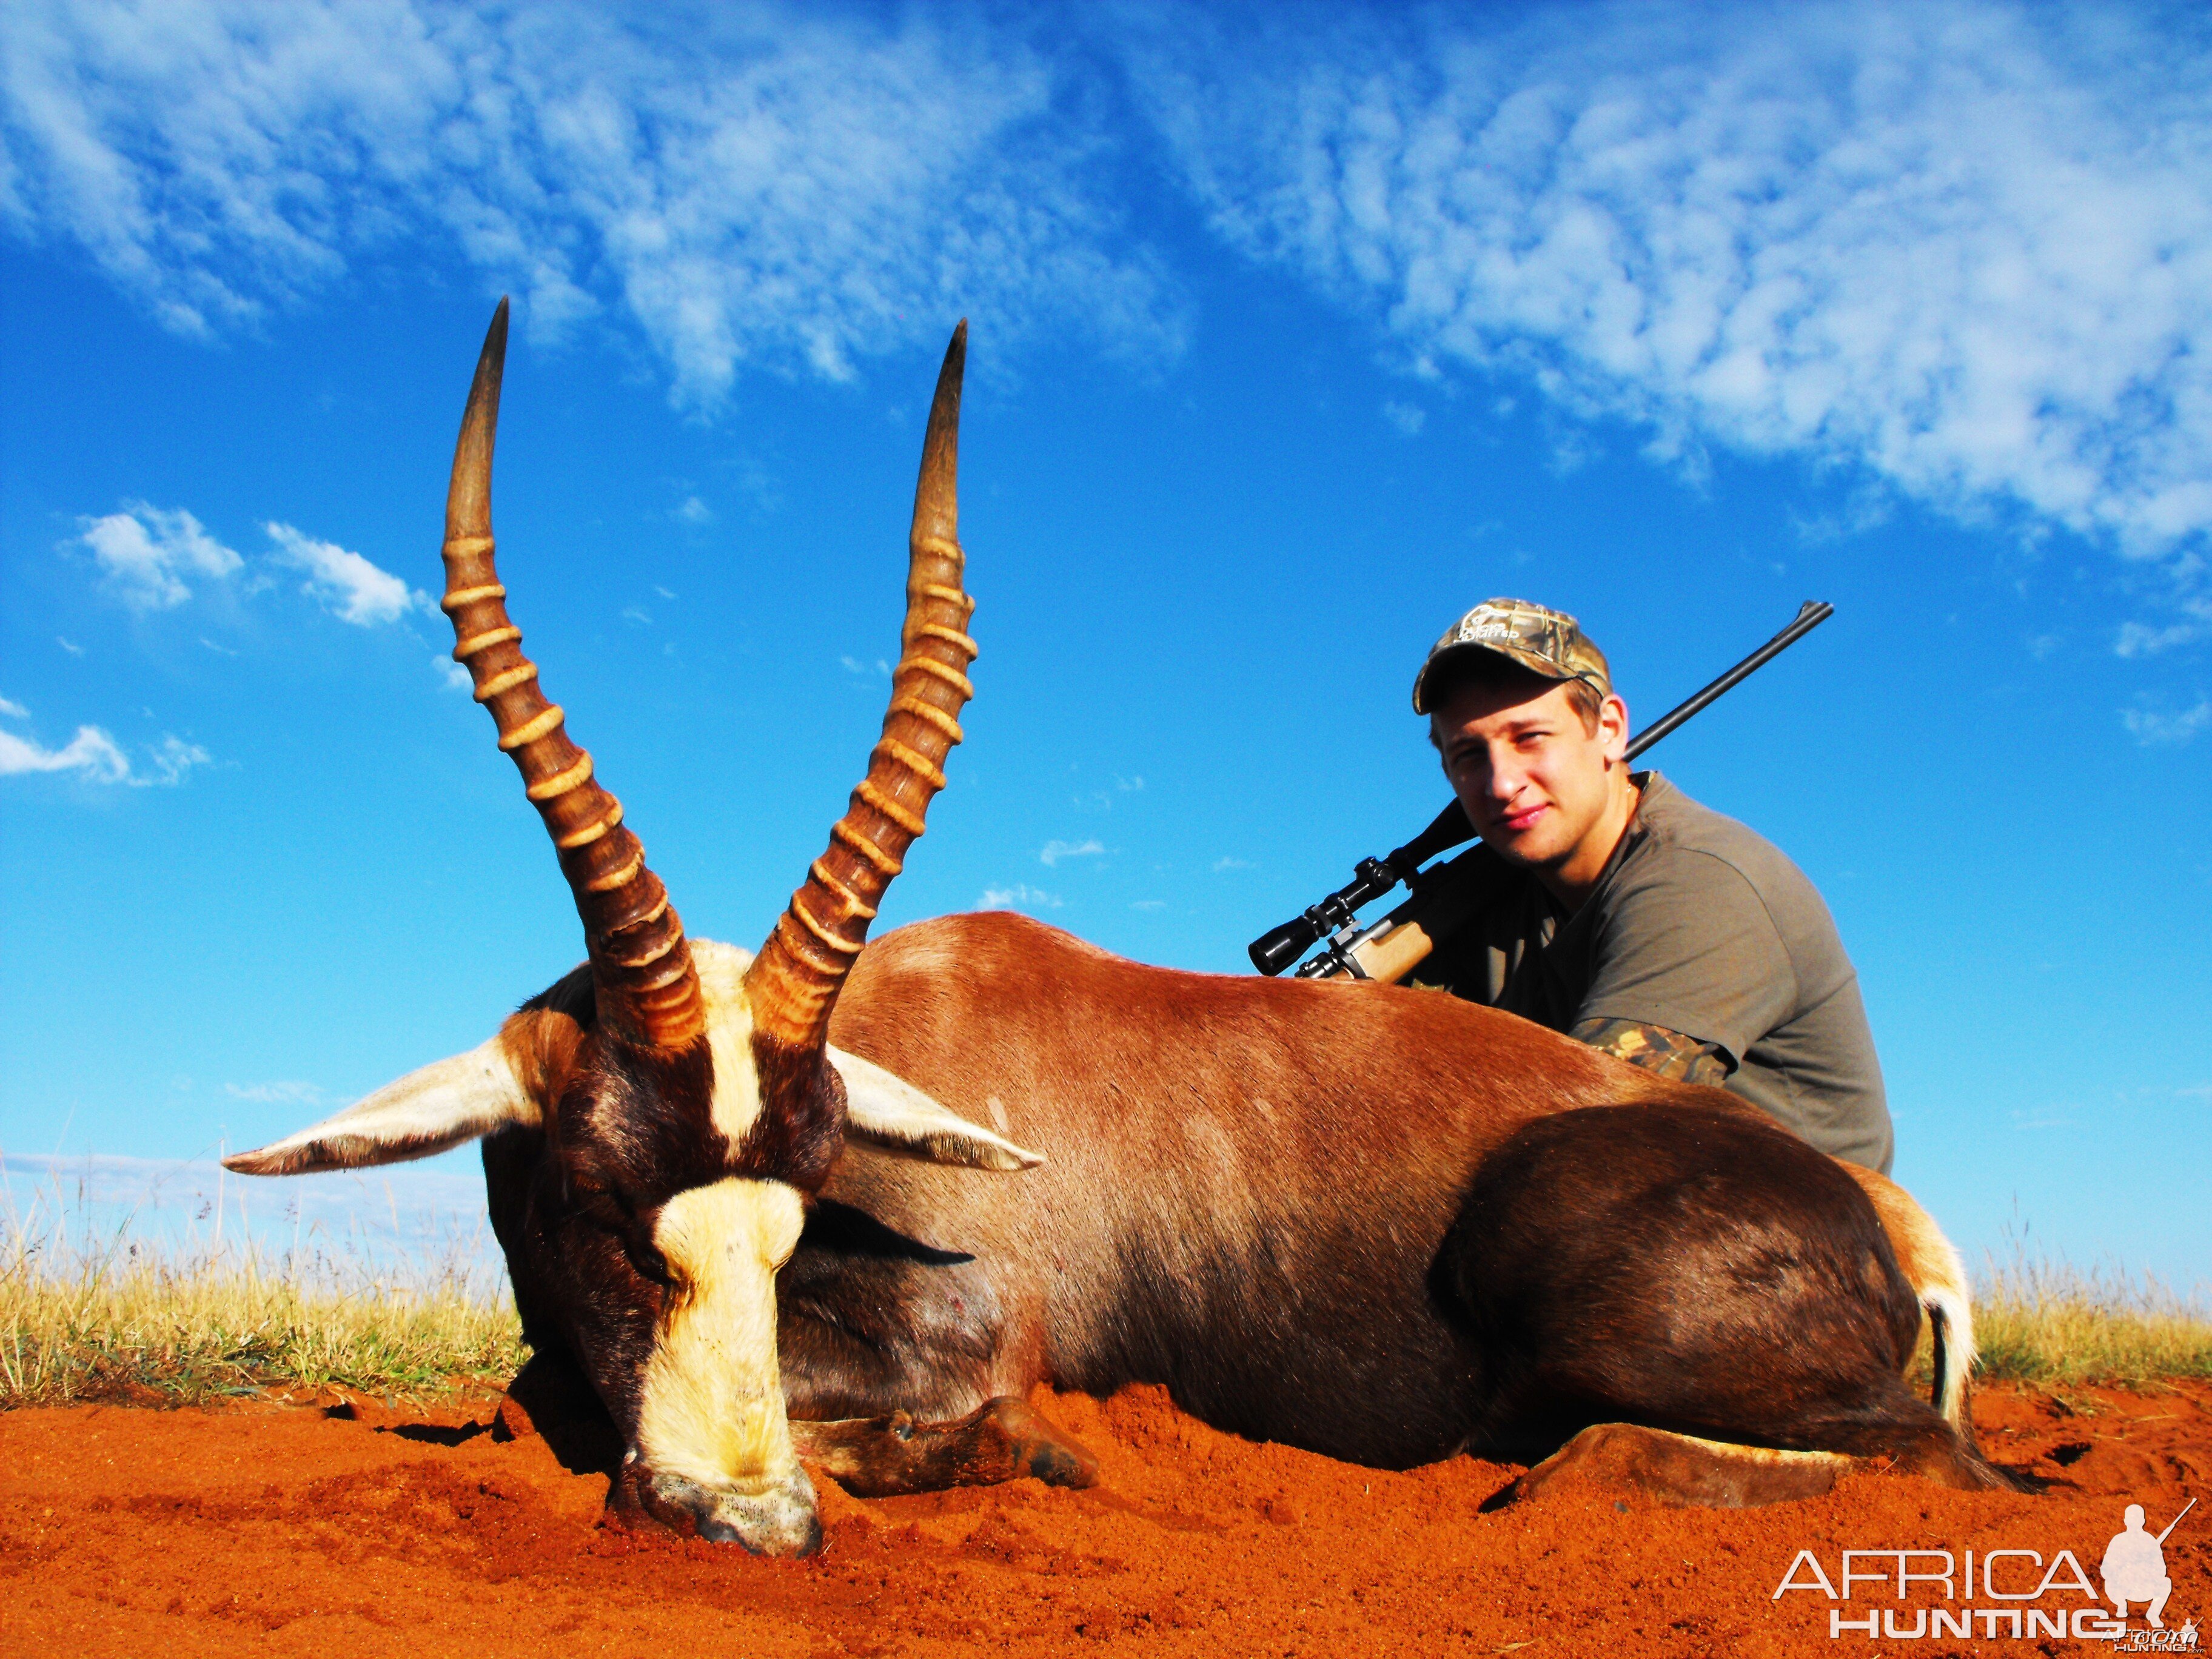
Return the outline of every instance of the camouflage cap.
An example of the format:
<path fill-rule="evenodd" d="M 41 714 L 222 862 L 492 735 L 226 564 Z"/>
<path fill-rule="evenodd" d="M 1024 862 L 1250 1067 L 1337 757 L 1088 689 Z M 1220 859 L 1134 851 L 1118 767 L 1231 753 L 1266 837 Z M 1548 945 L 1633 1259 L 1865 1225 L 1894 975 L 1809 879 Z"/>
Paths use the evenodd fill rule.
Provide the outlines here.
<path fill-rule="evenodd" d="M 1613 694 L 1609 669 L 1603 653 L 1585 636 L 1575 617 L 1524 600 L 1495 597 L 1472 608 L 1434 644 L 1413 684 L 1413 705 L 1417 714 L 1431 713 L 1424 691 L 1441 660 L 1480 650 L 1502 656 L 1533 674 L 1552 680 L 1581 679 L 1605 696 Z"/>

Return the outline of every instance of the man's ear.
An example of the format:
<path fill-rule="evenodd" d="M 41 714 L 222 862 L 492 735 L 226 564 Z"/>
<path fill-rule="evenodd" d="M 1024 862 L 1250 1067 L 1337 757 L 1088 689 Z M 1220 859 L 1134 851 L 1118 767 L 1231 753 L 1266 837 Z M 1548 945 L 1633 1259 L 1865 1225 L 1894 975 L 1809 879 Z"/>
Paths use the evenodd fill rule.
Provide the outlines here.
<path fill-rule="evenodd" d="M 519 1075 L 518 1059 L 533 1062 L 541 1045 L 532 1042 L 537 1021 L 563 1017 L 539 1012 L 512 1017 L 499 1036 L 477 1048 L 433 1063 L 398 1079 L 323 1121 L 264 1147 L 224 1158 L 225 1168 L 242 1174 L 280 1176 L 386 1164 L 429 1156 L 514 1124 L 539 1124 L 542 1107 Z"/>
<path fill-rule="evenodd" d="M 847 1135 L 895 1154 L 934 1163 L 1009 1172 L 1036 1167 L 1045 1159 L 960 1116 L 889 1071 L 833 1047 L 827 1055 L 845 1085 Z"/>
<path fill-rule="evenodd" d="M 1604 734 L 1606 758 L 1611 763 L 1624 763 L 1630 732 L 1630 714 L 1625 702 L 1617 693 L 1610 693 L 1602 700 L 1599 717 L 1601 732 Z"/>

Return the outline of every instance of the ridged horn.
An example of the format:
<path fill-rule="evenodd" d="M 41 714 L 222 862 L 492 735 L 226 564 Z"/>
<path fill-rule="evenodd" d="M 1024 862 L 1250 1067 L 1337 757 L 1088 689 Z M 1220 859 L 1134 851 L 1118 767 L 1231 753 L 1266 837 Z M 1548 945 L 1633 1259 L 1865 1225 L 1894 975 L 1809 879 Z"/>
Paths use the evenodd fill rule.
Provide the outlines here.
<path fill-rule="evenodd" d="M 967 330 L 964 319 L 951 336 L 938 381 L 926 432 L 910 533 L 906 621 L 882 736 L 845 814 L 745 975 L 745 990 L 757 1033 L 793 1048 L 817 1048 L 826 1042 L 830 1009 L 910 844 L 923 833 L 927 806 L 945 781 L 942 763 L 963 734 L 957 718 L 974 690 L 966 672 L 977 650 L 966 629 L 974 607 L 962 584 L 964 556 L 957 539 L 957 434 Z"/>
<path fill-rule="evenodd" d="M 506 592 L 495 570 L 490 509 L 491 471 L 508 319 L 508 301 L 502 297 L 486 336 L 457 442 L 447 508 L 444 609 L 456 629 L 453 655 L 471 672 L 476 701 L 488 707 L 497 729 L 499 747 L 513 758 L 554 842 L 583 924 L 598 995 L 598 1018 L 630 1042 L 661 1048 L 687 1047 L 704 1034 L 699 980 L 678 919 L 660 882 L 646 866 L 641 844 L 622 821 L 618 800 L 593 781 L 592 758 L 567 737 L 562 708 L 548 702 L 504 604 Z"/>

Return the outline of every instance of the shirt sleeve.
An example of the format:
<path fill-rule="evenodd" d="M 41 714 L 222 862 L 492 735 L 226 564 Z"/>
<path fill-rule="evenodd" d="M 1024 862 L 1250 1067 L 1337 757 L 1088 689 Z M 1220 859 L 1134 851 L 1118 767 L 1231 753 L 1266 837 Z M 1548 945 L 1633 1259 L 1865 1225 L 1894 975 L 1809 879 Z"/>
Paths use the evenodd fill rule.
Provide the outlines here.
<path fill-rule="evenodd" d="M 1796 969 L 1774 921 L 1753 884 L 1729 862 L 1706 853 L 1680 848 L 1608 901 L 1596 920 L 1590 986 L 1574 1021 L 1620 1020 L 1659 1026 L 1725 1049 L 1732 1066 L 1741 1062 L 1752 1044 L 1782 1022 L 1796 1003 Z"/>
<path fill-rule="evenodd" d="M 1669 1079 L 1717 1086 L 1725 1083 L 1730 1063 L 1717 1043 L 1692 1038 L 1658 1025 L 1619 1019 L 1596 1019 L 1578 1021 L 1567 1034 L 1577 1041 Z"/>

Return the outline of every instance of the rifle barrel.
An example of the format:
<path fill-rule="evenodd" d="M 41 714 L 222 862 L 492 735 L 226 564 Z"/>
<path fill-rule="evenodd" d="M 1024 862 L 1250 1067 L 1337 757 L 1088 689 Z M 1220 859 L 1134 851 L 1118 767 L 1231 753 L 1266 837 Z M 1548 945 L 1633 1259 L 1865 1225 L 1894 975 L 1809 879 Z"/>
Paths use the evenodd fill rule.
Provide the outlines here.
<path fill-rule="evenodd" d="M 1632 760 L 1662 739 L 1832 615 L 1833 606 L 1825 602 L 1806 601 L 1793 621 L 1761 647 L 1632 738 L 1626 748 L 1626 757 Z"/>

